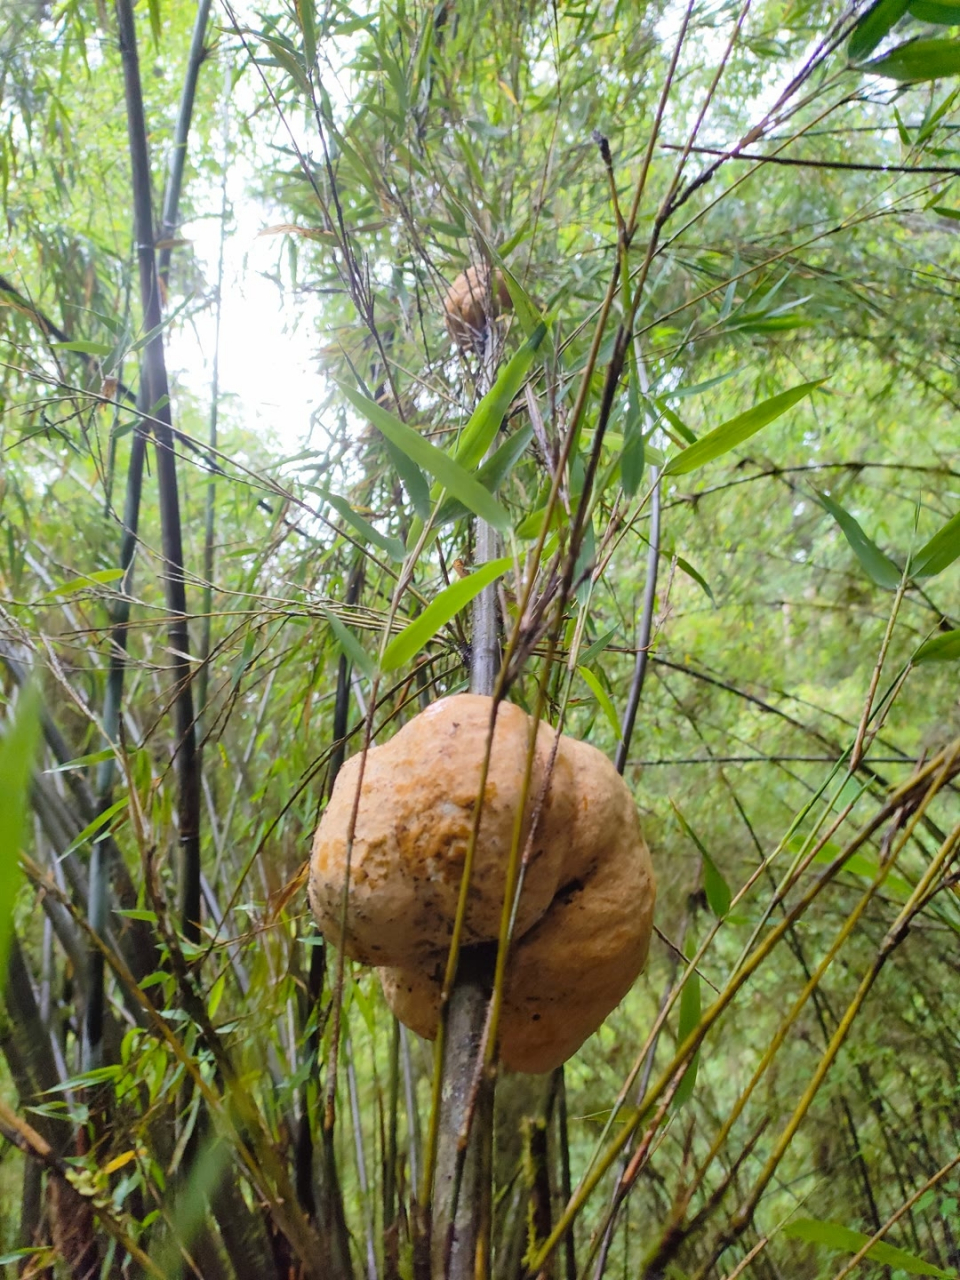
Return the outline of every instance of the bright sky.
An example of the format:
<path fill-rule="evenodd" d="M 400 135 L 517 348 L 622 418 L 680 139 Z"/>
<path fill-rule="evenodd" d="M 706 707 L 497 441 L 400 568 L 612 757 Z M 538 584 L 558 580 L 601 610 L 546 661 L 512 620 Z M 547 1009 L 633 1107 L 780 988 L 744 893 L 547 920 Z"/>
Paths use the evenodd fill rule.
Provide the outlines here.
<path fill-rule="evenodd" d="M 269 276 L 275 272 L 281 241 L 277 236 L 260 237 L 258 233 L 270 222 L 264 209 L 244 191 L 246 175 L 233 168 L 231 182 L 234 218 L 232 230 L 226 242 L 220 344 L 220 382 L 221 408 L 230 418 L 258 432 L 273 434 L 284 452 L 295 453 L 307 438 L 311 415 L 324 392 L 313 354 L 320 343 L 313 324 L 289 290 L 281 291 Z M 212 307 L 169 334 L 168 363 L 178 382 L 203 402 L 209 403 L 215 336 L 215 315 Z M 220 227 L 218 218 L 200 218 L 182 227 L 182 235 L 193 242 L 194 251 L 212 292 L 216 282 Z"/>

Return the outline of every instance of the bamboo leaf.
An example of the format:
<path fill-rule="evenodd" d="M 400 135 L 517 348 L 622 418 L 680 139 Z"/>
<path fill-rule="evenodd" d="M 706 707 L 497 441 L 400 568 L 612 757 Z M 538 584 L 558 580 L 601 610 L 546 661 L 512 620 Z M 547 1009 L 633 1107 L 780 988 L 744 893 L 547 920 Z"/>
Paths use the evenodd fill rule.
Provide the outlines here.
<path fill-rule="evenodd" d="M 880 59 L 864 64 L 863 69 L 871 73 L 904 82 L 923 82 L 960 74 L 960 41 L 941 38 L 929 39 L 915 39 L 902 44 Z"/>
<path fill-rule="evenodd" d="M 871 1237 L 863 1233 L 833 1222 L 811 1219 L 799 1219 L 783 1227 L 783 1233 L 786 1237 L 823 1245 L 836 1251 L 848 1253 L 857 1253 Z M 869 1249 L 866 1256 L 880 1265 L 896 1267 L 915 1275 L 941 1277 L 945 1280 L 954 1280 L 955 1272 L 943 1270 L 907 1251 L 879 1241 Z"/>
<path fill-rule="evenodd" d="M 465 468 L 475 469 L 496 437 L 511 402 L 522 386 L 534 357 L 547 331 L 545 324 L 540 323 L 529 339 L 525 342 L 500 373 L 490 391 L 482 398 L 465 426 L 453 455 L 459 465 Z"/>
<path fill-rule="evenodd" d="M 162 31 L 162 23 L 159 0 L 147 0 L 151 31 L 153 38 L 155 48 L 159 49 L 160 42 Z"/>
<path fill-rule="evenodd" d="M 108 585 L 124 577 L 124 570 L 120 568 L 113 568 L 75 577 L 45 593 L 37 599 L 37 603 L 96 586 Z"/>
<path fill-rule="evenodd" d="M 864 532 L 856 519 L 828 495 L 815 490 L 817 500 L 837 523 L 864 570 L 874 583 L 883 588 L 894 589 L 899 585 L 902 575 L 900 569 Z"/>
<path fill-rule="evenodd" d="M 645 464 L 645 443 L 643 433 L 643 415 L 633 352 L 631 350 L 631 371 L 628 388 L 627 410 L 623 430 L 623 447 L 620 459 L 620 470 L 621 486 L 625 495 L 630 499 L 634 496 L 641 482 Z"/>
<path fill-rule="evenodd" d="M 583 653 L 580 657 L 580 664 L 586 665 L 605 649 L 610 642 L 618 635 L 618 628 L 612 628 L 605 633 L 592 643 Z"/>
<path fill-rule="evenodd" d="M 671 804 L 683 830 L 696 846 L 702 857 L 704 878 L 704 891 L 709 906 L 718 919 L 722 919 L 729 910 L 732 896 L 728 884 L 708 851 L 676 803 L 671 798 Z"/>
<path fill-rule="evenodd" d="M 502 533 L 510 529 L 510 517 L 476 478 L 463 469 L 451 456 L 435 446 L 414 430 L 376 403 L 341 383 L 341 390 L 354 407 L 376 427 L 391 444 L 417 466 L 432 476 L 466 507 Z"/>
<path fill-rule="evenodd" d="M 466 577 L 450 584 L 398 635 L 388 643 L 380 667 L 386 673 L 403 666 L 485 587 L 504 574 L 512 565 L 511 557 L 503 557 L 487 563 Z"/>
<path fill-rule="evenodd" d="M 858 62 L 868 57 L 897 22 L 902 18 L 908 7 L 910 0 L 879 0 L 864 15 L 857 24 L 848 42 L 847 53 L 851 61 Z"/>
<path fill-rule="evenodd" d="M 700 978 L 695 968 L 689 974 L 680 993 L 679 1010 L 678 1044 L 682 1044 L 699 1024 L 701 1015 L 701 1001 Z M 673 1099 L 673 1108 L 678 1109 L 685 1105 L 692 1095 L 696 1080 L 700 1058 L 700 1049 L 698 1048 L 682 1078 Z M 685 947 L 685 954 L 690 960 L 697 951 L 692 936 Z"/>
<path fill-rule="evenodd" d="M 0 745 L 0 991 L 3 986 L 7 970 L 6 962 L 13 922 L 13 911 L 20 874 L 18 862 L 29 808 L 30 779 L 40 736 L 40 696 L 34 685 L 28 683 L 20 694 L 13 720 L 8 725 Z"/>
<path fill-rule="evenodd" d="M 107 827 L 113 818 L 128 807 L 129 798 L 126 795 L 101 812 L 76 836 L 62 856 L 72 852 L 83 845 L 86 841 L 99 833 L 103 828 Z"/>
<path fill-rule="evenodd" d="M 938 574 L 955 561 L 960 554 L 960 512 L 947 522 L 916 554 L 912 559 L 910 569 L 914 577 L 928 577 Z"/>
<path fill-rule="evenodd" d="M 909 13 L 919 21 L 948 26 L 960 25 L 960 5 L 944 3 L 939 0 L 911 0 L 908 6 Z"/>
<path fill-rule="evenodd" d="M 505 285 L 524 332 L 532 339 L 541 324 L 546 324 L 541 319 L 540 309 L 518 280 L 498 255 L 494 254 L 495 260 L 501 268 Z M 502 249 L 501 253 L 507 253 L 516 245 L 512 243 Z"/>
<path fill-rule="evenodd" d="M 950 661 L 960 658 L 960 629 L 954 629 L 932 637 L 920 645 L 913 657 L 913 665 L 919 665 L 924 663 Z"/>
<path fill-rule="evenodd" d="M 687 560 L 683 557 L 677 556 L 677 567 L 698 584 L 708 597 L 715 608 L 716 606 L 716 600 L 709 584 L 700 572 Z"/>
<path fill-rule="evenodd" d="M 371 524 L 354 510 L 346 500 L 319 486 L 306 486 L 311 490 L 317 493 L 346 520 L 349 525 L 367 541 L 383 551 L 395 561 L 402 561 L 407 553 L 403 544 L 399 539 L 382 534 Z"/>
<path fill-rule="evenodd" d="M 307 68 L 313 68 L 316 60 L 316 9 L 315 0 L 295 0 L 297 18 L 304 40 L 304 55 Z"/>
<path fill-rule="evenodd" d="M 58 349 L 101 357 L 109 356 L 114 349 L 110 344 L 89 341 L 75 340 L 77 341 L 58 342 L 50 344 Z"/>
<path fill-rule="evenodd" d="M 350 662 L 365 675 L 368 679 L 372 679 L 375 673 L 375 664 L 372 658 L 366 652 L 353 634 L 327 606 L 321 604 L 320 609 L 329 622 L 334 633 L 344 653 Z"/>
<path fill-rule="evenodd" d="M 611 726 L 618 742 L 622 737 L 622 732 L 619 717 L 613 704 L 607 692 L 596 675 L 586 667 L 581 665 L 578 669 L 579 673 L 592 692 Z"/>
<path fill-rule="evenodd" d="M 476 478 L 492 493 L 496 493 L 500 486 L 509 475 L 525 451 L 533 435 L 533 427 L 529 423 L 508 437 L 477 471 Z M 455 498 L 447 498 L 441 506 L 436 518 L 437 526 L 462 517 L 468 513 L 467 508 Z"/>
<path fill-rule="evenodd" d="M 767 400 L 716 428 L 667 462 L 663 474 L 686 474 L 709 462 L 736 447 L 771 422 L 782 415 L 823 383 L 824 378 L 799 385 Z"/>
<path fill-rule="evenodd" d="M 400 449 L 395 446 L 391 440 L 385 438 L 385 445 L 393 466 L 400 478 L 417 515 L 424 521 L 428 520 L 432 508 L 429 485 L 419 467 Z"/>

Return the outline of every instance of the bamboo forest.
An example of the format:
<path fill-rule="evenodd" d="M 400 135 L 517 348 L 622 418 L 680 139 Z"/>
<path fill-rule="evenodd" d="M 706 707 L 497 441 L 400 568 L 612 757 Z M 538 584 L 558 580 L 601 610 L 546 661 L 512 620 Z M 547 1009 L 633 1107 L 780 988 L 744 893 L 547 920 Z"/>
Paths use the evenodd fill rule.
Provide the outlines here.
<path fill-rule="evenodd" d="M 48 1280 L 891 1280 L 960 1276 L 960 5 L 950 0 L 106 0 L 0 0 L 0 1249 L 3 1275 Z"/>

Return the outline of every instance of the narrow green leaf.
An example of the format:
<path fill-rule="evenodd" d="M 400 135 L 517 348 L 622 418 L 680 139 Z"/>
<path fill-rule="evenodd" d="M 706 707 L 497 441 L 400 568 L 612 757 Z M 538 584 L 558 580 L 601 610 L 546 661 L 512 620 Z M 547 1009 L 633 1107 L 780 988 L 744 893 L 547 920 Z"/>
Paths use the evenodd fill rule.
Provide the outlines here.
<path fill-rule="evenodd" d="M 708 851 L 676 803 L 671 798 L 671 804 L 684 831 L 696 846 L 702 857 L 704 874 L 704 891 L 709 906 L 718 919 L 722 919 L 729 910 L 732 895 L 728 884 Z"/>
<path fill-rule="evenodd" d="M 545 324 L 540 323 L 532 335 L 520 348 L 500 373 L 491 389 L 480 401 L 463 430 L 453 456 L 459 465 L 468 469 L 475 469 L 496 437 L 511 402 L 522 386 L 535 354 L 540 346 L 547 331 Z"/>
<path fill-rule="evenodd" d="M 297 17 L 304 41 L 304 51 L 305 61 L 308 68 L 313 68 L 316 60 L 316 9 L 315 0 L 295 0 Z"/>
<path fill-rule="evenodd" d="M 500 486 L 509 475 L 525 451 L 533 435 L 533 427 L 528 423 L 508 437 L 477 471 L 476 478 L 490 493 L 496 493 Z M 441 506 L 436 518 L 437 527 L 443 524 L 468 514 L 467 508 L 455 498 L 447 498 Z"/>
<path fill-rule="evenodd" d="M 346 520 L 349 525 L 367 541 L 382 550 L 395 561 L 402 561 L 406 553 L 403 543 L 398 539 L 382 534 L 364 518 L 357 513 L 344 499 L 319 486 L 307 486 L 316 492 Z"/>
<path fill-rule="evenodd" d="M 663 475 L 686 474 L 711 461 L 739 445 L 772 421 L 779 417 L 821 385 L 824 379 L 798 385 L 767 400 L 709 432 L 695 443 L 669 460 L 664 468 Z"/>
<path fill-rule="evenodd" d="M 415 464 L 431 475 L 468 508 L 500 532 L 506 532 L 510 527 L 510 517 L 476 478 L 463 469 L 451 456 L 432 444 L 421 435 L 376 403 L 341 383 L 341 390 L 354 407 L 381 432 L 383 436 Z"/>
<path fill-rule="evenodd" d="M 932 662 L 950 661 L 960 659 L 960 630 L 954 629 L 935 636 L 922 643 L 913 656 L 914 665 Z"/>
<path fill-rule="evenodd" d="M 579 661 L 581 664 L 586 665 L 602 652 L 607 646 L 618 634 L 618 628 L 612 628 L 592 643 L 581 655 Z"/>
<path fill-rule="evenodd" d="M 245 636 L 241 653 L 231 667 L 231 692 L 236 692 L 244 675 L 252 662 L 259 635 L 255 630 L 248 630 Z"/>
<path fill-rule="evenodd" d="M 596 559 L 596 536 L 594 519 L 590 518 L 584 526 L 582 538 L 574 569 L 575 598 L 582 609 L 587 607 L 592 589 L 592 575 Z"/>
<path fill-rule="evenodd" d="M 102 357 L 109 356 L 113 350 L 112 345 L 95 342 L 78 340 L 76 341 L 60 342 L 52 344 L 57 349 Z"/>
<path fill-rule="evenodd" d="M 864 64 L 862 69 L 871 73 L 904 82 L 923 82 L 960 74 L 960 41 L 941 38 L 930 39 L 915 39 L 902 44 L 880 59 Z"/>
<path fill-rule="evenodd" d="M 679 387 L 673 390 L 664 390 L 657 394 L 668 399 L 678 399 L 698 396 L 743 372 L 744 366 L 687 387 Z M 731 281 L 731 285 L 735 287 L 735 281 Z"/>
<path fill-rule="evenodd" d="M 916 577 L 928 577 L 940 573 L 960 556 L 960 512 L 953 517 L 916 553 L 911 562 L 911 574 Z"/>
<path fill-rule="evenodd" d="M 960 24 L 960 6 L 948 3 L 943 3 L 938 0 L 911 0 L 908 6 L 909 13 L 919 21 L 940 25 L 952 26 Z"/>
<path fill-rule="evenodd" d="M 712 590 L 707 581 L 699 571 L 688 561 L 683 557 L 677 556 L 677 566 L 694 581 L 698 584 L 708 597 L 715 608 L 716 606 L 716 601 Z"/>
<path fill-rule="evenodd" d="M 128 797 L 124 796 L 99 814 L 76 836 L 62 856 L 72 852 L 81 846 L 107 826 L 116 815 L 128 807 Z"/>
<path fill-rule="evenodd" d="M 658 397 L 653 401 L 657 408 L 666 420 L 688 445 L 696 443 L 697 436 L 672 408 L 668 405 L 664 399 Z"/>
<path fill-rule="evenodd" d="M 505 266 L 500 257 L 494 256 L 503 273 L 504 282 L 521 325 L 528 338 L 533 338 L 542 322 L 540 309 L 510 270 Z M 505 247 L 504 252 L 508 251 Z"/>
<path fill-rule="evenodd" d="M 850 38 L 847 48 L 848 57 L 851 61 L 858 62 L 868 57 L 897 22 L 902 18 L 908 7 L 909 0 L 879 0 L 864 15 L 857 24 Z"/>
<path fill-rule="evenodd" d="M 694 968 L 689 974 L 680 993 L 679 1010 L 678 1044 L 682 1043 L 699 1024 L 701 1015 L 701 995 L 699 975 Z M 673 1107 L 678 1110 L 691 1098 L 694 1089 L 700 1060 L 700 1051 L 698 1048 L 682 1078 L 673 1099 Z M 691 959 L 697 950 L 692 936 L 688 940 L 685 950 L 686 958 Z"/>
<path fill-rule="evenodd" d="M 20 694 L 13 720 L 7 726 L 0 744 L 0 990 L 2 990 L 7 970 L 7 958 L 13 921 L 13 911 L 20 874 L 18 862 L 30 803 L 30 780 L 40 735 L 40 696 L 36 687 L 29 683 Z"/>
<path fill-rule="evenodd" d="M 817 500 L 837 523 L 864 570 L 874 583 L 883 588 L 894 589 L 899 585 L 902 575 L 899 568 L 863 531 L 857 520 L 827 494 L 814 490 Z"/>
<path fill-rule="evenodd" d="M 124 571 L 118 567 L 91 573 L 73 578 L 45 593 L 38 599 L 37 603 L 81 590 L 89 589 L 93 586 L 107 585 L 120 579 L 124 576 Z"/>
<path fill-rule="evenodd" d="M 327 606 L 321 604 L 320 609 L 329 622 L 334 633 L 344 653 L 350 662 L 365 675 L 368 679 L 372 679 L 375 673 L 375 664 L 372 658 L 366 652 L 353 634 Z"/>
<path fill-rule="evenodd" d="M 539 537 L 546 514 L 546 506 L 534 510 L 520 522 L 515 530 L 517 537 L 526 540 L 533 540 Z M 557 529 L 567 522 L 566 514 L 561 503 L 557 502 L 554 506 L 550 525 L 551 529 Z"/>
<path fill-rule="evenodd" d="M 629 498 L 634 497 L 642 479 L 645 463 L 645 444 L 643 432 L 643 414 L 634 355 L 631 350 L 631 369 L 628 387 L 628 397 L 626 417 L 623 428 L 623 447 L 620 458 L 620 472 L 621 486 L 625 495 Z"/>
<path fill-rule="evenodd" d="M 400 449 L 389 440 L 385 438 L 384 442 L 393 466 L 400 478 L 417 515 L 424 521 L 428 520 L 432 509 L 429 485 L 420 468 Z"/>
<path fill-rule="evenodd" d="M 106 748 L 96 752 L 78 757 L 44 771 L 45 773 L 52 774 L 83 768 L 115 758 L 113 748 Z"/>
<path fill-rule="evenodd" d="M 162 24 L 159 0 L 148 0 L 148 8 L 151 30 L 155 47 L 159 48 L 162 29 Z"/>
<path fill-rule="evenodd" d="M 826 1246 L 836 1251 L 855 1254 L 869 1241 L 870 1236 L 837 1223 L 811 1219 L 798 1219 L 782 1228 L 784 1236 Z M 866 1256 L 880 1265 L 900 1268 L 914 1275 L 941 1277 L 945 1280 L 955 1280 L 956 1272 L 943 1270 L 904 1250 L 879 1241 L 869 1249 Z"/>
<path fill-rule="evenodd" d="M 485 587 L 506 572 L 512 565 L 511 557 L 503 557 L 485 564 L 469 575 L 450 584 L 398 635 L 389 642 L 384 653 L 381 665 L 385 674 L 404 665 Z"/>
<path fill-rule="evenodd" d="M 310 83 L 303 66 L 295 52 L 283 41 L 263 35 L 259 38 L 270 50 L 276 60 L 277 64 L 285 68 L 297 86 L 303 93 L 309 99 L 311 91 Z"/>
<path fill-rule="evenodd" d="M 596 699 L 613 730 L 618 742 L 622 738 L 622 732 L 619 717 L 607 692 L 603 687 L 597 676 L 585 666 L 581 665 L 578 669 L 579 673 L 594 695 Z"/>

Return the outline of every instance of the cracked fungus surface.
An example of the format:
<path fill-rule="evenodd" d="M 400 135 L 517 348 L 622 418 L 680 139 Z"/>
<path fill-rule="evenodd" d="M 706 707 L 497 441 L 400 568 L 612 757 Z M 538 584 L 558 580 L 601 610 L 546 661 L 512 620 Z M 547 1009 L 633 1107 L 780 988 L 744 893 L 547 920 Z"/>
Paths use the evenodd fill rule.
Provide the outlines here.
<path fill-rule="evenodd" d="M 630 792 L 606 757 L 590 745 L 562 736 L 531 848 L 507 974 L 500 1037 L 501 1058 L 508 1068 L 545 1072 L 569 1057 L 624 996 L 646 961 L 656 891 L 651 864 Z M 345 950 L 352 958 L 378 966 L 387 1001 L 404 1024 L 428 1038 L 435 1035 L 443 970 L 475 814 L 491 714 L 490 698 L 461 695 L 436 702 L 367 756 L 351 859 Z M 519 707 L 501 703 L 497 719 L 470 884 L 464 940 L 466 946 L 495 941 L 498 936 L 508 858 L 521 797 L 531 721 Z M 338 944 L 346 864 L 346 836 L 359 780 L 360 756 L 343 766 L 313 843 L 309 897 L 322 932 Z M 526 842 L 556 736 L 547 725 L 539 726 L 531 780 L 522 820 L 522 842 Z"/>

